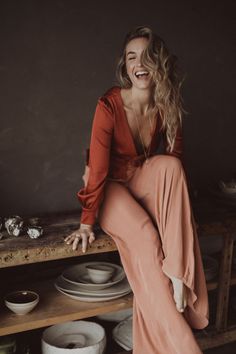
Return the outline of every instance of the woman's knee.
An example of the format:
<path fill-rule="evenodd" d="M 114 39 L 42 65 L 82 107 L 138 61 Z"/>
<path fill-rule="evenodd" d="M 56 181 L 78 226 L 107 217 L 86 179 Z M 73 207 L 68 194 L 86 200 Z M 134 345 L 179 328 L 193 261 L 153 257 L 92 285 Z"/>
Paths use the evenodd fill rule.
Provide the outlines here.
<path fill-rule="evenodd" d="M 155 160 L 155 157 L 154 160 L 154 164 L 155 162 L 158 166 L 160 168 L 164 169 L 168 171 L 175 172 L 179 172 L 179 173 L 183 171 L 183 167 L 182 163 L 180 159 L 174 156 L 170 155 L 157 155 Z"/>

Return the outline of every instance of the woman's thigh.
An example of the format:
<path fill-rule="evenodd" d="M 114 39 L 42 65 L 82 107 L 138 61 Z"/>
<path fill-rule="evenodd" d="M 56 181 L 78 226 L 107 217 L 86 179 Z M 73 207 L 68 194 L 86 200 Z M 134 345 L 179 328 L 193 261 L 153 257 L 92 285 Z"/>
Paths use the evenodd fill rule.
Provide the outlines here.
<path fill-rule="evenodd" d="M 105 232 L 109 233 L 116 243 L 123 245 L 133 253 L 134 249 L 136 253 L 148 254 L 149 252 L 153 252 L 153 248 L 159 252 L 161 258 L 163 258 L 160 238 L 158 232 L 151 219 L 149 214 L 146 211 L 137 201 L 127 188 L 123 184 L 111 181 L 106 184 L 104 198 L 100 208 L 98 218 L 100 225 Z"/>

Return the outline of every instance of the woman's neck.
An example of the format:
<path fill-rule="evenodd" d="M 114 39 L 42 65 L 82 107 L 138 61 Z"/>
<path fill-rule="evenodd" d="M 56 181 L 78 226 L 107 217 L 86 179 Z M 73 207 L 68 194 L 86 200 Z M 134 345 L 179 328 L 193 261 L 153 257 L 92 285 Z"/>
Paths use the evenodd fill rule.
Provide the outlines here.
<path fill-rule="evenodd" d="M 137 113 L 144 116 L 151 107 L 153 102 L 152 101 L 152 91 L 149 89 L 138 89 L 134 87 L 133 86 L 130 90 L 130 98 L 132 107 L 134 107 Z"/>

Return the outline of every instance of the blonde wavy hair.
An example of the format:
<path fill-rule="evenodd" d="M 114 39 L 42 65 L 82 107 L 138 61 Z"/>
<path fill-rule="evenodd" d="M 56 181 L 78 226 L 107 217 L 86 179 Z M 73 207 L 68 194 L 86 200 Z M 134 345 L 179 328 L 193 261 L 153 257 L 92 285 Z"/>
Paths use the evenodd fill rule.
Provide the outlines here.
<path fill-rule="evenodd" d="M 147 26 L 138 26 L 129 32 L 126 36 L 123 44 L 122 51 L 117 64 L 116 71 L 116 75 L 119 85 L 123 88 L 130 88 L 132 84 L 126 70 L 126 45 L 133 39 L 143 37 L 148 39 L 148 43 L 147 47 L 142 54 L 142 63 L 144 67 L 152 73 L 153 84 L 153 94 L 154 108 L 157 112 L 159 111 L 162 121 L 162 127 L 166 132 L 166 137 L 168 145 L 168 149 L 171 153 L 173 149 L 178 126 L 182 124 L 182 119 L 183 113 L 187 113 L 183 108 L 183 101 L 180 92 L 182 84 L 185 78 L 180 78 L 177 66 L 177 56 L 170 54 L 163 39 L 158 36 Z"/>

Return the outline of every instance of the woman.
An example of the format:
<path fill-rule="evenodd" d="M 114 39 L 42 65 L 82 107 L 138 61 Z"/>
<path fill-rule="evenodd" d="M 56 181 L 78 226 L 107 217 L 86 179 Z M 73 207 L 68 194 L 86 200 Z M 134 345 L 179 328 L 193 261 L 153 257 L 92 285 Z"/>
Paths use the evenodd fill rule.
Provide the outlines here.
<path fill-rule="evenodd" d="M 208 326 L 208 296 L 196 229 L 189 200 L 186 178 L 182 163 L 182 135 L 181 122 L 183 109 L 181 105 L 180 88 L 181 84 L 176 71 L 176 58 L 169 53 L 163 40 L 152 32 L 149 27 L 137 27 L 126 35 L 122 53 L 117 68 L 117 77 L 120 85 L 112 88 L 98 100 L 93 123 L 88 163 L 84 177 L 85 185 L 77 194 L 82 204 L 81 227 L 64 240 L 76 249 L 81 239 L 83 252 L 86 252 L 87 244 L 94 241 L 93 225 L 97 218 L 103 230 L 112 237 L 116 244 L 128 279 L 134 294 L 133 313 L 133 354 L 202 354 L 190 327 L 200 329 Z M 161 138 L 165 154 L 157 154 L 157 149 L 161 143 Z"/>

